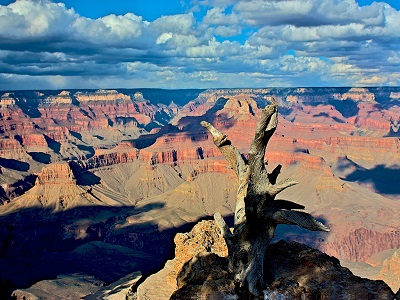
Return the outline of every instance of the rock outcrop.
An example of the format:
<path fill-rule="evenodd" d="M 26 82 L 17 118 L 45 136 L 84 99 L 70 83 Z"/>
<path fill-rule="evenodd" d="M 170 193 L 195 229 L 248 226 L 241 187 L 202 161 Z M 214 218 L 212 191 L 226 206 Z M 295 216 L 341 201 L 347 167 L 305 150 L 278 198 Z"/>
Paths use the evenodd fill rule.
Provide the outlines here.
<path fill-rule="evenodd" d="M 227 256 L 227 248 L 224 241 L 219 238 L 216 224 L 212 221 L 202 221 L 195 226 L 189 233 L 181 233 L 176 235 L 174 240 L 175 244 L 175 258 L 167 262 L 163 270 L 147 278 L 137 289 L 137 299 L 169 299 L 175 290 L 179 288 L 177 281 L 177 278 L 182 270 L 188 262 L 199 255 L 205 255 L 213 253 L 222 257 Z"/>
<path fill-rule="evenodd" d="M 342 267 L 337 259 L 300 243 L 280 241 L 269 246 L 267 250 L 265 264 L 267 286 L 264 290 L 264 299 L 392 299 L 394 295 L 390 288 L 382 281 L 375 281 L 355 276 L 346 268 Z M 195 225 L 191 232 L 184 234 L 178 234 L 175 239 L 176 248 L 174 260 L 168 262 L 162 270 L 146 279 L 137 289 L 135 297 L 139 300 L 144 299 L 236 299 L 240 296 L 249 297 L 237 290 L 228 270 L 227 250 L 216 226 L 213 221 L 202 221 Z"/>
<path fill-rule="evenodd" d="M 390 232 L 381 232 L 363 228 L 360 228 L 348 233 L 344 236 L 337 236 L 334 241 L 323 244 L 322 249 L 327 252 L 342 259 L 354 261 L 365 261 L 375 253 L 378 253 L 387 249 L 400 249 L 400 242 L 399 233 L 396 229 Z M 395 268 L 392 268 L 393 271 Z"/>
<path fill-rule="evenodd" d="M 44 209 L 53 209 L 54 211 L 58 211 L 80 206 L 97 205 L 102 204 L 102 202 L 98 197 L 93 195 L 90 190 L 77 185 L 75 177 L 68 163 L 61 162 L 59 163 L 53 163 L 43 168 L 41 172 L 37 176 L 34 186 L 23 195 L 19 201 L 13 201 L 6 206 L 3 214 L 21 208 L 25 209 L 35 207 L 40 207 Z"/>

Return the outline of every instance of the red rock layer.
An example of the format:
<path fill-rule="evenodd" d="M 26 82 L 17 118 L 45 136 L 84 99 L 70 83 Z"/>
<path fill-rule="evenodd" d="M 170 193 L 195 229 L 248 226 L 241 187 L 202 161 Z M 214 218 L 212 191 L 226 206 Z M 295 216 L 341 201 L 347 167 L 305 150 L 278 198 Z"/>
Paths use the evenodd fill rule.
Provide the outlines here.
<path fill-rule="evenodd" d="M 119 164 L 132 162 L 138 159 L 138 155 L 139 151 L 136 149 L 132 148 L 122 152 L 95 153 L 93 157 L 79 163 L 83 169 L 90 169 Z"/>
<path fill-rule="evenodd" d="M 13 138 L 0 138 L 0 157 L 8 159 L 19 159 L 25 155 L 25 151 L 19 141 Z"/>
<path fill-rule="evenodd" d="M 342 237 L 336 237 L 335 240 L 325 244 L 323 244 L 321 250 L 333 256 L 343 259 L 354 261 L 364 261 L 372 255 L 387 249 L 400 249 L 400 231 L 384 232 L 379 232 L 364 228 L 359 228 Z"/>
<path fill-rule="evenodd" d="M 43 134 L 39 134 L 31 133 L 33 134 L 22 135 L 21 138 L 22 143 L 24 147 L 28 148 L 32 148 L 36 150 L 39 147 L 47 147 L 48 145 Z"/>

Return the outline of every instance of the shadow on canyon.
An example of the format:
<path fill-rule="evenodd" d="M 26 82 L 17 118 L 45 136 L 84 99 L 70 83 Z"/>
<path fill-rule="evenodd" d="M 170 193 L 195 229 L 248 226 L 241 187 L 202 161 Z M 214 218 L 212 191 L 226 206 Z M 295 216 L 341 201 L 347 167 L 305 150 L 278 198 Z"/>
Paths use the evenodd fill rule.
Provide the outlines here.
<path fill-rule="evenodd" d="M 341 113 L 343 117 L 348 118 L 353 117 L 358 115 L 359 109 L 357 103 L 357 102 L 350 100 L 345 101 L 341 100 L 331 100 L 327 102 L 336 108 L 335 109 Z"/>
<path fill-rule="evenodd" d="M 168 105 L 172 102 L 178 105 L 182 106 L 195 99 L 203 92 L 207 89 L 183 89 L 171 90 L 165 89 L 143 88 L 133 90 L 131 89 L 117 89 L 121 92 L 129 94 L 133 94 L 137 92 L 141 92 L 144 98 L 150 101 L 151 103 L 156 104 L 160 103 L 163 104 Z M 162 97 L 159 96 L 162 95 Z"/>
<path fill-rule="evenodd" d="M 356 182 L 364 184 L 372 184 L 373 188 L 380 194 L 396 196 L 400 196 L 400 186 L 398 183 L 400 176 L 400 166 L 388 167 L 382 164 L 380 164 L 371 169 L 366 169 L 359 166 L 351 173 L 342 179 L 347 181 Z"/>
<path fill-rule="evenodd" d="M 32 207 L 0 217 L 0 279 L 9 287 L 26 288 L 41 280 L 54 279 L 59 275 L 70 274 L 82 274 L 95 277 L 108 284 L 132 272 L 141 271 L 144 277 L 162 268 L 165 262 L 174 256 L 174 246 L 173 239 L 176 233 L 189 231 L 195 223 L 188 223 L 179 227 L 160 231 L 157 224 L 152 221 L 141 221 L 140 216 L 151 211 L 156 211 L 163 208 L 164 203 L 153 203 L 141 207 L 127 206 L 116 207 L 102 206 L 93 206 L 77 207 L 63 211 L 55 212 L 48 208 Z M 7 299 L 13 290 L 9 290 L 7 296 L 3 290 L 0 299 Z"/>
<path fill-rule="evenodd" d="M 29 170 L 30 166 L 28 163 L 13 159 L 9 159 L 0 157 L 0 166 L 6 168 L 11 169 L 17 171 L 23 172 L 27 172 Z"/>
<path fill-rule="evenodd" d="M 34 160 L 40 163 L 47 164 L 49 164 L 51 161 L 51 155 L 43 152 L 27 152 L 32 158 Z"/>
<path fill-rule="evenodd" d="M 18 93 L 14 93 L 16 94 L 17 98 L 16 104 L 21 108 L 22 112 L 31 118 L 40 118 L 42 113 L 38 110 L 39 102 L 37 98 L 38 97 L 34 92 L 30 92 L 26 91 L 27 92 Z M 19 94 L 21 94 L 20 98 L 17 96 Z"/>

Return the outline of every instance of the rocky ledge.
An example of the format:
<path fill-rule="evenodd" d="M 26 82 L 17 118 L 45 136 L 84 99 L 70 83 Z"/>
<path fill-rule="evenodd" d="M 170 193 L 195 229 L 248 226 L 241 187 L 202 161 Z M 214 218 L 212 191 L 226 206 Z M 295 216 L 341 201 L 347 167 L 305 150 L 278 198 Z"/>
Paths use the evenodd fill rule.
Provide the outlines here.
<path fill-rule="evenodd" d="M 264 299 L 386 299 L 398 299 L 399 291 L 396 296 L 386 283 L 380 280 L 370 280 L 353 275 L 349 269 L 341 266 L 339 260 L 300 243 L 280 241 L 269 246 L 267 251 L 265 264 L 266 276 L 265 280 L 268 284 L 264 291 Z M 189 233 L 177 235 L 175 239 L 176 247 L 174 259 L 167 262 L 163 270 L 149 277 L 137 287 L 135 294 L 131 292 L 128 298 L 139 299 L 253 299 L 250 295 L 236 287 L 230 276 L 228 265 L 227 252 L 223 245 L 223 240 L 219 238 L 218 230 L 213 221 L 201 221 Z"/>

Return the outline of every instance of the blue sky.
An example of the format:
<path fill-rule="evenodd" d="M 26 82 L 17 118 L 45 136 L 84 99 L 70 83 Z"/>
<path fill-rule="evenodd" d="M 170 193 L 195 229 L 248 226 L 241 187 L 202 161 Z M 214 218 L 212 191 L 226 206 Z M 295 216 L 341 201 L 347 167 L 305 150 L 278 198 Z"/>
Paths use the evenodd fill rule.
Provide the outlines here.
<path fill-rule="evenodd" d="M 138 1 L 134 0 L 20 0 L 16 1 L 0 0 L 0 90 L 25 89 L 106 88 L 131 88 L 140 87 L 173 88 L 259 87 L 288 86 L 400 86 L 400 1 L 375 2 L 368 0 L 161 0 Z"/>

